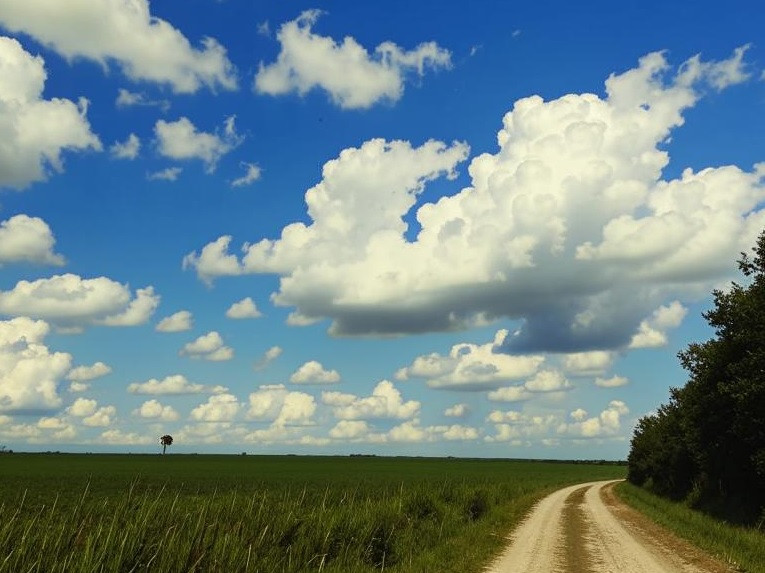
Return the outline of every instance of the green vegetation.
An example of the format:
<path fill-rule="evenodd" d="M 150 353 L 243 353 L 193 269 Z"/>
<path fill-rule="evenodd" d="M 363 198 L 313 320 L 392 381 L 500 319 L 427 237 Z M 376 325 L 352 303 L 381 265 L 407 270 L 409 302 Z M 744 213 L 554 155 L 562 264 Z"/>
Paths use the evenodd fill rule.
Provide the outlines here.
<path fill-rule="evenodd" d="M 691 506 L 729 520 L 762 528 L 765 521 L 765 232 L 759 238 L 752 259 L 743 253 L 738 266 L 748 280 L 748 287 L 733 283 L 728 291 L 714 291 L 714 308 L 703 315 L 715 331 L 716 337 L 703 343 L 695 343 L 679 354 L 683 366 L 691 375 L 685 387 L 672 389 L 670 403 L 661 406 L 656 414 L 642 418 L 635 431 L 629 456 L 629 480 L 658 494 L 677 500 L 684 499 Z"/>
<path fill-rule="evenodd" d="M 0 572 L 159 571 L 343 571 L 478 571 L 505 543 L 504 536 L 538 498 L 564 485 L 583 481 L 624 477 L 625 467 L 611 464 L 583 464 L 523 461 L 352 457 L 58 455 L 12 454 L 0 461 Z"/>
<path fill-rule="evenodd" d="M 724 561 L 736 566 L 737 570 L 752 573 L 765 573 L 765 535 L 754 529 L 731 525 L 690 508 L 684 503 L 674 502 L 650 493 L 644 489 L 626 482 L 617 485 L 615 491 L 621 499 L 653 520 Z"/>

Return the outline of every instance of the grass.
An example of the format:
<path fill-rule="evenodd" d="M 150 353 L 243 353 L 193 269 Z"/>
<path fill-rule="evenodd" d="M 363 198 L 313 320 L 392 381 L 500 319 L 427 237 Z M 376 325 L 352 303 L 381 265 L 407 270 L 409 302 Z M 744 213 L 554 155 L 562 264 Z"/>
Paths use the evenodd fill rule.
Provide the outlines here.
<path fill-rule="evenodd" d="M 692 509 L 685 504 L 665 499 L 627 482 L 623 482 L 615 487 L 616 494 L 628 504 L 661 525 L 671 530 L 681 537 L 732 565 L 740 571 L 751 573 L 765 573 L 765 534 L 757 529 L 732 525 Z"/>
<path fill-rule="evenodd" d="M 525 461 L 347 457 L 67 455 L 12 454 L 0 458 L 0 572 L 195 571 L 241 571 L 266 572 L 479 571 L 505 543 L 504 536 L 538 498 L 564 485 L 583 481 L 624 477 L 624 466 L 533 462 Z"/>

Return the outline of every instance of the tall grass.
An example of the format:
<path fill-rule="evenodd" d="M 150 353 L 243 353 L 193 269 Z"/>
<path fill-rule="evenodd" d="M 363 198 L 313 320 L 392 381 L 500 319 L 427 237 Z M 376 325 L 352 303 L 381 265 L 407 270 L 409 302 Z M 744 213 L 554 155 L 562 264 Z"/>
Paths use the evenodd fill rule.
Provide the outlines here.
<path fill-rule="evenodd" d="M 313 469 L 306 459 L 261 461 L 258 479 L 241 474 L 249 462 L 233 460 L 218 467 L 218 478 L 194 476 L 188 460 L 148 460 L 155 467 L 179 461 L 175 478 L 160 483 L 153 474 L 117 487 L 107 479 L 108 465 L 89 475 L 90 481 L 77 491 L 70 484 L 59 482 L 59 489 L 41 490 L 32 473 L 24 481 L 28 495 L 19 488 L 13 497 L 6 481 L 0 488 L 0 572 L 198 571 L 265 572 L 478 571 L 505 542 L 504 535 L 540 496 L 566 483 L 624 475 L 620 467 L 533 463 L 413 460 L 352 461 L 347 459 L 315 460 L 318 468 L 325 466 L 329 473 Z M 200 456 L 195 462 L 203 465 L 207 459 Z M 293 474 L 282 473 L 291 466 Z"/>
<path fill-rule="evenodd" d="M 624 501 L 659 524 L 666 527 L 678 535 L 735 567 L 740 571 L 751 573 L 765 573 L 765 532 L 752 528 L 748 528 L 732 525 L 692 509 L 682 502 L 674 502 L 653 494 L 628 482 L 622 482 L 615 487 L 616 494 Z"/>

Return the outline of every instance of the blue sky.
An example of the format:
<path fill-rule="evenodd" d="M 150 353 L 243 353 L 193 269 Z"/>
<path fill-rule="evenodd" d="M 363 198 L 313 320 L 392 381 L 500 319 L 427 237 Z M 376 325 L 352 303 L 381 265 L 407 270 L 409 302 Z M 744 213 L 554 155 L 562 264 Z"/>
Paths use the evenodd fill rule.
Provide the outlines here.
<path fill-rule="evenodd" d="M 0 0 L 0 401 L 0 443 L 19 450 L 156 451 L 160 434 L 173 434 L 175 451 L 579 458 L 625 458 L 635 421 L 667 400 L 669 388 L 686 380 L 675 354 L 689 343 L 712 336 L 700 315 L 710 304 L 709 292 L 736 277 L 736 259 L 765 227 L 762 132 L 765 125 L 761 15 L 757 2 L 697 3 L 693 9 L 656 2 L 592 3 L 585 7 L 557 1 L 532 6 L 513 2 L 297 2 L 97 0 Z"/>

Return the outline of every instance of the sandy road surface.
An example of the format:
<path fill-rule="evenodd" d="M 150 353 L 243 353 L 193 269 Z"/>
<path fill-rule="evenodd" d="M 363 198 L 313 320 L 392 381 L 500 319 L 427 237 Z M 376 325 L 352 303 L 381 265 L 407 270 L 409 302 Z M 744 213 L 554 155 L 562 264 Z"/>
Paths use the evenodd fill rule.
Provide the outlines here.
<path fill-rule="evenodd" d="M 696 549 L 659 527 L 618 501 L 611 490 L 615 480 L 574 485 L 557 491 L 540 501 L 525 520 L 512 535 L 510 544 L 486 573 L 723 573 L 733 571 L 724 564 Z"/>

